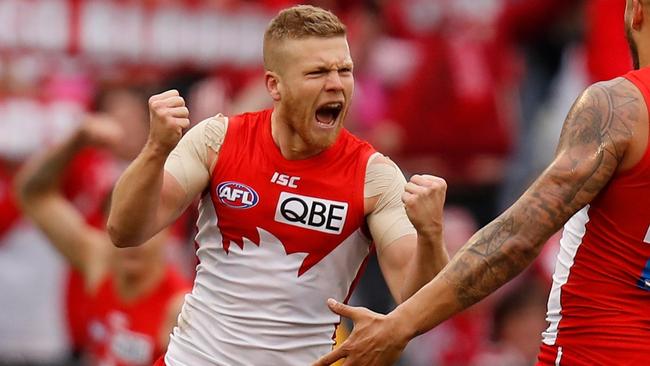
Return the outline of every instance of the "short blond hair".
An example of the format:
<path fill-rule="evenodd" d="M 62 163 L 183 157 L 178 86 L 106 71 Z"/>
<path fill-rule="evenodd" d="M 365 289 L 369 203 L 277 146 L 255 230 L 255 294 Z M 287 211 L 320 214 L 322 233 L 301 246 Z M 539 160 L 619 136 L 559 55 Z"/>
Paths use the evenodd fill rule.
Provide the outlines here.
<path fill-rule="evenodd" d="M 272 50 L 279 42 L 289 39 L 301 39 L 311 37 L 316 37 L 327 38 L 341 36 L 345 36 L 347 31 L 346 27 L 335 14 L 329 11 L 321 8 L 309 5 L 297 5 L 280 11 L 276 17 L 272 19 L 265 31 L 263 49 L 264 65 L 267 70 L 271 69 L 270 62 L 270 55 Z"/>

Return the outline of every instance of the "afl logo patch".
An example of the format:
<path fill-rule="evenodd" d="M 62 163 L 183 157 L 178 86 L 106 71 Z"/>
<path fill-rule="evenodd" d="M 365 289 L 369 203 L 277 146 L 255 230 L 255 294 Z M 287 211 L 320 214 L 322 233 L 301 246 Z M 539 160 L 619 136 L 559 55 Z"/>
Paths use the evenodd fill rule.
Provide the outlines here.
<path fill-rule="evenodd" d="M 259 201 L 259 197 L 256 191 L 244 184 L 230 181 L 220 183 L 217 187 L 217 194 L 220 202 L 229 207 L 239 209 L 248 209 L 254 207 Z"/>

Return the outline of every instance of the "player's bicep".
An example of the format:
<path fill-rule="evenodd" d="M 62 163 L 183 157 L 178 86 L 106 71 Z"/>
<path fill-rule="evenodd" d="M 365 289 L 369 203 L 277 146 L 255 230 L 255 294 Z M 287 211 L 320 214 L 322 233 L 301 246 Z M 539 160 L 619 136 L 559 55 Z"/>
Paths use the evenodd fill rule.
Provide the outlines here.
<path fill-rule="evenodd" d="M 167 226 L 176 220 L 192 202 L 192 197 L 188 195 L 174 176 L 165 171 L 156 220 L 157 226 L 156 232 Z"/>
<path fill-rule="evenodd" d="M 545 236 L 550 235 L 559 229 L 563 223 L 575 213 L 594 199 L 616 172 L 632 136 L 627 119 L 631 109 L 639 108 L 636 104 L 618 96 L 616 87 L 606 85 L 596 84 L 585 91 L 573 106 L 565 121 L 560 140 L 554 160 L 513 208 L 522 217 L 530 217 L 522 223 L 530 225 L 532 232 L 541 232 Z"/>
<path fill-rule="evenodd" d="M 406 180 L 401 172 L 393 162 L 383 156 L 377 158 L 368 165 L 364 193 L 366 200 L 374 202 L 374 205 L 367 216 L 367 222 L 374 243 L 380 253 L 387 247 L 395 243 L 397 239 L 410 234 L 415 234 L 415 230 L 408 218 L 401 198 L 406 184 Z"/>
<path fill-rule="evenodd" d="M 165 164 L 165 174 L 163 182 L 161 202 L 159 209 L 159 220 L 164 226 L 176 219 L 209 184 L 211 172 L 215 165 L 220 147 L 223 141 L 227 127 L 227 119 L 220 115 L 201 122 L 187 132 L 176 147 L 170 154 Z"/>
<path fill-rule="evenodd" d="M 377 256 L 381 271 L 387 285 L 393 297 L 397 303 L 401 302 L 402 286 L 406 278 L 409 264 L 412 257 L 415 253 L 417 245 L 417 234 L 407 234 L 394 240 L 382 249 L 377 251 Z"/>
<path fill-rule="evenodd" d="M 410 259 L 414 254 L 417 242 L 416 231 L 407 216 L 401 197 L 404 191 L 406 180 L 395 164 L 387 158 L 380 156 L 369 163 L 367 170 L 364 196 L 369 202 L 373 202 L 374 206 L 367 217 L 368 226 L 373 240 L 377 249 L 378 260 L 385 280 L 393 296 L 398 300 Z"/>
<path fill-rule="evenodd" d="M 586 90 L 576 102 L 569 113 L 564 123 L 555 158 L 547 173 L 549 180 L 555 182 L 564 201 L 571 204 L 573 209 L 579 209 L 591 201 L 609 181 L 616 172 L 620 163 L 623 159 L 632 137 L 629 118 L 635 114 L 638 104 L 619 93 L 621 92 L 619 85 L 595 84 Z"/>
<path fill-rule="evenodd" d="M 368 222 L 371 233 L 374 239 L 377 250 L 378 261 L 384 278 L 394 298 L 399 300 L 401 292 L 401 288 L 407 273 L 410 261 L 415 252 L 417 244 L 417 236 L 413 226 L 407 217 L 402 202 L 398 201 L 382 207 L 369 215 Z"/>

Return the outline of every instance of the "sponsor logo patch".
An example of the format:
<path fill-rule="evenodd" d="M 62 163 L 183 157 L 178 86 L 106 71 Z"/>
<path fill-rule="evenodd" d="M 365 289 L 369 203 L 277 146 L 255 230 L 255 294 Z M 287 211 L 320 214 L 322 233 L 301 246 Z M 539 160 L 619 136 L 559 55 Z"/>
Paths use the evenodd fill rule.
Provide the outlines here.
<path fill-rule="evenodd" d="M 344 226 L 347 214 L 348 207 L 348 203 L 335 201 L 283 192 L 280 195 L 275 214 L 275 221 L 286 224 L 312 230 L 333 234 L 340 234 Z"/>
<path fill-rule="evenodd" d="M 259 201 L 259 196 L 255 190 L 244 184 L 230 181 L 220 183 L 217 187 L 217 195 L 220 202 L 229 207 L 239 209 L 246 209 L 254 207 Z"/>
<path fill-rule="evenodd" d="M 288 175 L 275 172 L 271 178 L 271 182 L 279 185 L 284 186 L 291 188 L 297 188 L 297 182 L 301 179 L 300 177 L 290 176 Z"/>

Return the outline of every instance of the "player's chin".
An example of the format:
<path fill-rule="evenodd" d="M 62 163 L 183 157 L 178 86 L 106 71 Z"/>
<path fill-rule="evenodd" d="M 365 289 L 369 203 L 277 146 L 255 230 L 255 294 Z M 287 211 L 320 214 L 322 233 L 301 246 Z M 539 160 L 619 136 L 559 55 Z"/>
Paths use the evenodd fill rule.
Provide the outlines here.
<path fill-rule="evenodd" d="M 334 144 L 340 132 L 340 127 L 331 130 L 325 131 L 314 131 L 311 135 L 310 141 L 310 145 L 317 148 L 324 149 L 328 148 Z"/>

